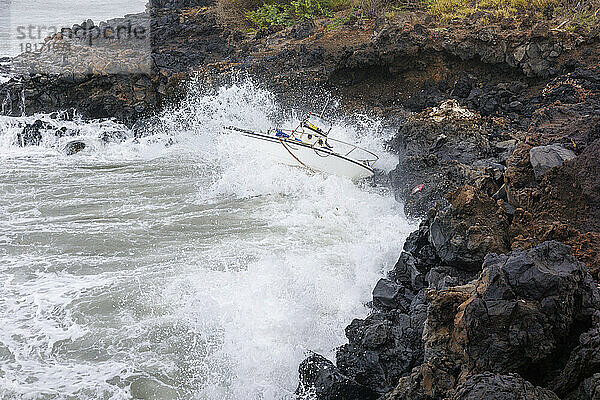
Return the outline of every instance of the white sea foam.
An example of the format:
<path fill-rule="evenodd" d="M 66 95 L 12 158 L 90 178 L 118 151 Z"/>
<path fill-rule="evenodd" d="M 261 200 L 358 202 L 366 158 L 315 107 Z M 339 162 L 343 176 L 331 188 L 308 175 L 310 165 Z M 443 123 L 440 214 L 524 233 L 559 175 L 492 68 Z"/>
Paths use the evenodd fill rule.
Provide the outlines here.
<path fill-rule="evenodd" d="M 264 161 L 250 146 L 240 146 L 235 136 L 221 133 L 225 124 L 264 130 L 274 124 L 291 124 L 292 116 L 279 109 L 272 95 L 247 81 L 205 95 L 193 87 L 183 105 L 166 111 L 149 133 L 155 134 L 138 144 L 131 136 L 125 143 L 104 145 L 97 138 L 101 132 L 125 128 L 107 120 L 89 123 L 64 121 L 45 115 L 23 118 L 0 117 L 0 217 L 0 322 L 5 327 L 0 336 L 0 399 L 43 398 L 275 399 L 292 398 L 297 384 L 297 366 L 310 350 L 334 358 L 335 348 L 345 342 L 344 328 L 354 317 L 364 317 L 373 285 L 396 260 L 405 237 L 412 228 L 390 193 L 385 189 Z M 78 128 L 79 137 L 91 143 L 88 152 L 69 157 L 61 153 L 57 139 L 48 132 L 40 146 L 21 148 L 14 145 L 18 130 L 38 117 L 57 125 Z M 331 136 L 360 143 L 380 154 L 386 169 L 393 167 L 393 157 L 383 151 L 386 133 L 378 123 L 362 116 L 336 120 Z M 163 139 L 172 136 L 176 143 L 166 148 Z"/>

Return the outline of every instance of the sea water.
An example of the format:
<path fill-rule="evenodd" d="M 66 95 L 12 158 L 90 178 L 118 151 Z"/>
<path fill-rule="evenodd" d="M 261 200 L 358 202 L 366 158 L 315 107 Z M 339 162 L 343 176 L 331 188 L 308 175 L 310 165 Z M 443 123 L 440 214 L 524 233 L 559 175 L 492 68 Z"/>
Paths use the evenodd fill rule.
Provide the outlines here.
<path fill-rule="evenodd" d="M 298 383 L 297 365 L 313 350 L 334 360 L 336 348 L 346 342 L 343 329 L 354 319 L 367 316 L 373 285 L 394 265 L 407 234 L 414 228 L 387 188 L 273 163 L 235 136 L 221 132 L 224 124 L 264 130 L 273 124 L 289 125 L 295 117 L 292 110 L 282 110 L 270 93 L 246 81 L 208 93 L 192 82 L 187 99 L 158 116 L 140 140 L 113 120 L 86 122 L 50 115 L 0 119 L 0 399 L 292 399 Z M 377 122 L 359 114 L 337 118 L 330 136 L 360 144 L 382 155 L 379 167 L 388 170 L 395 166 L 395 156 L 386 153 L 384 143 L 392 135 Z M 36 119 L 77 132 L 75 137 L 59 138 L 46 131 L 39 146 L 17 147 L 17 133 Z M 62 150 L 66 142 L 75 138 L 88 144 L 84 151 L 68 157 Z M 104 143 L 97 137 L 122 129 L 129 137 L 122 143 Z"/>
<path fill-rule="evenodd" d="M 91 19 L 96 23 L 131 13 L 139 13 L 145 11 L 147 0 L 132 0 L 126 1 L 104 0 L 46 0 L 42 2 L 38 0 L 0 0 L 0 57 L 9 56 L 15 56 L 28 48 L 35 48 L 35 44 L 41 44 L 46 36 L 55 30 L 59 32 L 63 28 L 68 28 L 75 24 Z M 27 37 L 22 37 L 23 31 Z M 31 32 L 28 27 L 32 27 Z"/>

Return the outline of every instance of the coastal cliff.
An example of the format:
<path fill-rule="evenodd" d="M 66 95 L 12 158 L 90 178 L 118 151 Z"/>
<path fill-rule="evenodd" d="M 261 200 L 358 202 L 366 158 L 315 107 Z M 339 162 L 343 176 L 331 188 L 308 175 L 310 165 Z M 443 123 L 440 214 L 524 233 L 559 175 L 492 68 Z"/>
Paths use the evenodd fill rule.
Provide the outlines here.
<path fill-rule="evenodd" d="M 177 102 L 189 79 L 198 79 L 210 90 L 243 74 L 261 81 L 284 103 L 307 106 L 324 91 L 339 100 L 341 111 L 360 111 L 379 117 L 398 131 L 388 146 L 398 157 L 398 165 L 386 176 L 377 176 L 379 184 L 390 186 L 410 217 L 423 219 L 419 228 L 409 236 L 393 269 L 374 287 L 370 315 L 347 326 L 348 343 L 338 349 L 335 363 L 313 353 L 300 366 L 298 396 L 325 399 L 557 399 L 594 399 L 600 390 L 600 28 L 569 32 L 553 19 L 510 18 L 488 23 L 467 16 L 454 23 L 442 22 L 419 10 L 375 18 L 351 18 L 332 29 L 330 18 L 303 21 L 289 27 L 277 25 L 247 33 L 224 20 L 216 4 L 209 0 L 153 1 L 149 6 L 152 63 L 150 71 L 127 74 L 111 74 L 101 71 L 21 74 L 0 86 L 0 95 L 5 95 L 5 113 L 16 115 L 75 109 L 85 118 L 115 118 L 130 125 L 139 125 L 166 104 Z M 20 137 L 21 145 L 35 144 L 42 122 L 26 126 Z"/>

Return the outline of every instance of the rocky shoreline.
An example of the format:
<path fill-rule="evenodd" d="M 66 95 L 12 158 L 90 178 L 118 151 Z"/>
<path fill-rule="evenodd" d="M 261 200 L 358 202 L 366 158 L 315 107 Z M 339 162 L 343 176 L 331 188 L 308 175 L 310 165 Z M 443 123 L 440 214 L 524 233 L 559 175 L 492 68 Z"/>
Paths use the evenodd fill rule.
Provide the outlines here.
<path fill-rule="evenodd" d="M 345 330 L 349 342 L 338 349 L 335 363 L 313 353 L 300 366 L 298 396 L 326 399 L 598 399 L 600 383 L 600 28 L 584 34 L 557 29 L 551 21 L 506 21 L 482 26 L 470 20 L 444 25 L 417 11 L 386 19 L 351 20 L 332 31 L 325 21 L 306 21 L 290 28 L 274 27 L 248 34 L 226 25 L 210 0 L 155 0 L 149 5 L 153 70 L 144 73 L 120 75 L 97 73 L 22 76 L 0 85 L 7 114 L 49 112 L 74 108 L 86 118 L 112 117 L 130 125 L 143 126 L 144 119 L 181 95 L 184 83 L 194 76 L 210 90 L 243 73 L 261 80 L 284 104 L 311 105 L 313 96 L 326 90 L 339 100 L 342 111 L 363 111 L 380 117 L 399 130 L 388 146 L 398 154 L 398 166 L 380 181 L 390 186 L 410 217 L 423 218 L 419 229 L 409 236 L 394 268 L 373 289 L 372 313 L 364 320 L 355 319 Z M 19 140 L 23 145 L 34 144 L 42 123 L 26 126 Z"/>
<path fill-rule="evenodd" d="M 336 365 L 318 355 L 311 355 L 299 368 L 301 384 L 297 393 L 314 393 L 321 399 L 363 398 L 410 399 L 595 399 L 600 391 L 597 335 L 600 313 L 598 292 L 600 236 L 598 232 L 600 181 L 600 74 L 596 64 L 589 65 L 567 59 L 558 71 L 533 81 L 527 79 L 528 69 L 492 86 L 478 85 L 473 77 L 456 79 L 454 83 L 421 90 L 441 94 L 440 86 L 451 86 L 451 97 L 406 118 L 391 145 L 399 155 L 399 165 L 390 174 L 391 184 L 408 215 L 425 216 L 419 230 L 410 235 L 395 267 L 373 289 L 372 314 L 364 320 L 355 320 L 345 329 L 349 343 L 337 350 Z"/>

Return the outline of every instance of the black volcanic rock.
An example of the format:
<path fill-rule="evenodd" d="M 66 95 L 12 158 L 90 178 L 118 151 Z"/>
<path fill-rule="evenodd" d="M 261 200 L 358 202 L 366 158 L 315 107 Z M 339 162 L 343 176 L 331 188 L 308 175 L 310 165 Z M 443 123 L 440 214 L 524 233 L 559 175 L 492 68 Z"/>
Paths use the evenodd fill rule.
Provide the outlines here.
<path fill-rule="evenodd" d="M 586 271 L 585 265 L 571 256 L 569 246 L 549 240 L 528 251 L 516 250 L 506 255 L 488 255 L 483 265 L 483 270 L 478 279 L 467 285 L 428 291 L 427 296 L 429 306 L 423 335 L 425 352 L 424 362 L 408 376 L 402 377 L 390 399 L 443 398 L 450 395 L 458 385 L 456 398 L 470 398 L 491 389 L 495 385 L 505 385 L 495 374 L 519 373 L 525 380 L 538 385 L 546 385 L 551 377 L 561 374 L 553 386 L 559 392 L 569 392 L 581 381 L 591 376 L 597 366 L 597 331 L 581 336 L 580 346 L 576 347 L 575 339 L 590 325 L 598 304 L 598 288 Z M 507 391 L 517 390 L 516 398 L 529 392 L 519 378 L 518 382 L 509 383 Z M 459 385 L 460 380 L 487 372 L 494 373 L 480 377 L 463 387 Z M 572 356 L 565 368 L 566 358 L 572 350 Z M 553 396 L 548 390 L 545 395 Z"/>
<path fill-rule="evenodd" d="M 355 319 L 346 329 L 346 333 L 349 343 L 339 348 L 336 357 L 336 363 L 340 371 L 360 383 L 380 393 L 384 393 L 393 388 L 400 377 L 410 372 L 412 368 L 421 363 L 423 358 L 423 346 L 421 337 L 426 314 L 425 297 L 421 294 L 414 297 L 408 311 L 404 313 L 399 310 L 392 310 L 385 312 L 377 311 L 364 320 Z"/>
<path fill-rule="evenodd" d="M 308 396 L 323 400 L 368 400 L 377 398 L 378 394 L 370 389 L 341 374 L 334 364 L 318 354 L 312 354 L 300 364 L 299 370 L 300 380 L 300 384 L 297 390 L 297 394 L 302 397 Z"/>
<path fill-rule="evenodd" d="M 448 204 L 445 198 L 447 193 L 467 184 L 477 186 L 492 195 L 499 189 L 502 183 L 503 166 L 494 158 L 500 153 L 493 144 L 500 136 L 496 137 L 497 127 L 487 123 L 475 113 L 462 107 L 454 100 L 443 102 L 436 107 L 411 117 L 400 129 L 391 144 L 397 152 L 399 157 L 398 165 L 389 175 L 396 198 L 405 203 L 405 212 L 412 216 L 422 216 L 432 207 L 442 208 Z"/>
<path fill-rule="evenodd" d="M 388 279 L 380 279 L 373 290 L 373 306 L 383 309 L 387 308 L 406 311 L 407 312 L 412 300 L 414 296 L 413 293 L 405 294 L 405 288 L 402 286 Z"/>
<path fill-rule="evenodd" d="M 532 147 L 529 152 L 530 158 L 530 162 L 538 179 L 550 169 L 550 168 L 560 166 L 566 161 L 575 158 L 575 153 L 571 150 L 565 148 L 558 144 L 552 144 L 552 145 Z"/>
<path fill-rule="evenodd" d="M 566 400 L 598 400 L 600 397 L 600 373 L 596 373 L 582 382 L 576 391 L 565 397 Z"/>
<path fill-rule="evenodd" d="M 589 386 L 592 381 L 598 383 L 598 376 L 588 383 L 582 382 L 586 379 L 588 379 L 594 375 L 600 373 L 600 327 L 596 327 L 580 336 L 578 346 L 573 350 L 565 367 L 551 385 L 552 389 L 558 394 L 564 396 L 569 393 L 575 392 L 588 391 L 584 388 L 577 389 L 577 385 Z M 587 398 L 585 397 L 575 397 L 578 398 Z"/>
<path fill-rule="evenodd" d="M 504 253 L 509 250 L 506 235 L 509 226 L 508 219 L 503 208 L 499 207 L 491 198 L 486 196 L 474 187 L 466 186 L 448 195 L 451 205 L 437 214 L 429 227 L 429 240 L 435 249 L 436 254 L 443 263 L 459 269 L 478 271 L 487 252 Z"/>
<path fill-rule="evenodd" d="M 314 33 L 316 27 L 315 23 L 311 20 L 304 20 L 298 24 L 293 27 L 290 32 L 290 36 L 297 40 L 301 40 L 305 39 Z"/>
<path fill-rule="evenodd" d="M 77 153 L 85 149 L 87 144 L 83 141 L 79 140 L 69 142 L 64 146 L 63 151 L 66 155 L 72 155 Z"/>
<path fill-rule="evenodd" d="M 40 144 L 42 140 L 42 134 L 41 130 L 47 129 L 47 124 L 40 120 L 36 120 L 33 124 L 28 124 L 24 127 L 22 131 L 17 134 L 17 145 L 22 147 L 29 146 L 36 146 Z"/>
<path fill-rule="evenodd" d="M 115 130 L 116 131 L 108 131 L 102 132 L 99 136 L 100 141 L 104 143 L 118 143 L 123 142 L 127 140 L 129 136 L 127 132 Z"/>
<path fill-rule="evenodd" d="M 546 242 L 528 251 L 514 251 L 507 255 L 488 255 L 483 266 L 483 271 L 475 285 L 476 291 L 461 308 L 462 314 L 457 325 L 459 341 L 466 352 L 469 368 L 478 371 L 493 371 L 500 372 L 517 371 L 538 381 L 543 378 L 544 373 L 555 369 L 557 357 L 572 344 L 573 334 L 590 322 L 595 291 L 592 281 L 583 264 L 570 255 L 570 247 L 556 242 Z"/>
<path fill-rule="evenodd" d="M 214 4 L 214 0 L 150 0 L 149 4 L 151 8 L 158 9 L 176 9 L 185 8 L 202 7 L 206 7 Z"/>
<path fill-rule="evenodd" d="M 501 375 L 497 375 L 490 373 L 485 373 L 472 376 L 465 382 L 458 386 L 450 400 L 555 400 L 559 400 L 558 396 L 549 390 L 540 387 L 536 387 L 516 374 Z"/>

